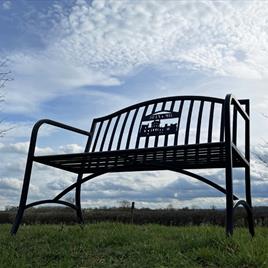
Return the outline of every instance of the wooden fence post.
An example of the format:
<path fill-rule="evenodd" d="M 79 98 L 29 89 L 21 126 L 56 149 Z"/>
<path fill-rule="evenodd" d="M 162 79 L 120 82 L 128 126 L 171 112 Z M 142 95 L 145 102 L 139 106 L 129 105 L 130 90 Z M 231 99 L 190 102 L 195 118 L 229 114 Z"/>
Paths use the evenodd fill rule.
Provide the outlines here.
<path fill-rule="evenodd" d="M 134 218 L 134 214 L 135 202 L 132 202 L 131 211 L 131 224 L 133 224 Z"/>

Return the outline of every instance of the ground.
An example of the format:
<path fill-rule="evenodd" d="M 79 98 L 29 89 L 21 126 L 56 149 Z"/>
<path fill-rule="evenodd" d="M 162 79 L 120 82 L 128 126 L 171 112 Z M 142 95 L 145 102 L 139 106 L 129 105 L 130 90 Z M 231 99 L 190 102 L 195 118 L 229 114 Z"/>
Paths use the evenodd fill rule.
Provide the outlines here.
<path fill-rule="evenodd" d="M 268 267 L 268 228 L 256 228 L 256 236 L 252 239 L 245 228 L 236 228 L 233 238 L 226 238 L 223 227 L 208 226 L 188 227 L 171 227 L 156 225 L 136 225 L 112 223 L 100 223 L 96 224 L 86 225 L 82 228 L 78 225 L 25 225 L 21 227 L 16 236 L 9 236 L 10 225 L 0 225 L 0 257 L 1 267 L 110 267 L 135 267 L 139 268 L 146 267 L 217 267 Z"/>

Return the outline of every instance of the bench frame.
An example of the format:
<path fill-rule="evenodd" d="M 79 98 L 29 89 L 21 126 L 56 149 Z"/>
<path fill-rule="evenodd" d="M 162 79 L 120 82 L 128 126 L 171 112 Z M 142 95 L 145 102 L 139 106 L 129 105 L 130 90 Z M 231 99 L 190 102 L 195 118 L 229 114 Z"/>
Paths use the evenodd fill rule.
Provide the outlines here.
<path fill-rule="evenodd" d="M 92 148 L 92 140 L 97 122 L 103 122 L 102 120 L 110 120 L 116 116 L 120 117 L 123 112 L 128 113 L 135 108 L 134 119 L 140 106 L 145 105 L 143 119 L 146 114 L 148 105 L 154 104 L 154 111 L 157 104 L 161 102 L 165 103 L 176 98 L 183 102 L 185 100 L 190 101 L 185 138 L 185 148 L 189 148 L 192 144 L 188 144 L 190 124 L 194 100 L 200 101 L 199 115 L 196 138 L 196 142 L 201 149 L 203 144 L 199 144 L 200 140 L 200 129 L 203 105 L 205 101 L 211 102 L 211 106 L 209 119 L 208 140 L 207 146 L 213 145 L 211 138 L 214 107 L 215 103 L 222 103 L 220 139 L 224 144 L 226 152 L 226 160 L 224 165 L 226 181 L 225 185 L 225 189 L 219 185 L 201 176 L 177 166 L 175 163 L 148 163 L 147 167 L 143 165 L 142 169 L 136 168 L 136 170 L 168 170 L 187 175 L 201 181 L 218 190 L 226 195 L 226 235 L 230 237 L 233 233 L 234 221 L 234 211 L 238 206 L 242 206 L 246 209 L 248 220 L 248 226 L 250 234 L 254 236 L 254 225 L 252 209 L 250 175 L 250 111 L 249 100 L 236 100 L 231 94 L 227 94 L 225 99 L 221 99 L 201 96 L 190 96 L 170 97 L 152 100 L 128 107 L 105 117 L 94 119 L 90 132 L 47 119 L 40 120 L 33 126 L 30 142 L 23 184 L 20 201 L 16 217 L 11 230 L 11 234 L 15 235 L 20 225 L 25 210 L 34 206 L 49 203 L 61 204 L 70 207 L 76 211 L 78 221 L 80 224 L 84 223 L 81 206 L 81 185 L 85 182 L 94 178 L 110 172 L 128 171 L 127 165 L 125 170 L 120 170 L 116 167 L 107 168 L 102 171 L 100 170 L 92 174 L 83 177 L 85 173 L 82 166 L 77 175 L 77 181 L 65 189 L 52 199 L 42 200 L 27 204 L 27 200 L 33 163 L 39 161 L 35 154 L 35 150 L 39 128 L 46 124 L 89 137 L 88 138 L 84 152 L 85 154 L 90 153 L 90 148 Z M 245 170 L 245 190 L 246 200 L 241 200 L 233 194 L 233 182 L 234 154 L 238 156 L 243 163 Z M 245 151 L 244 156 L 237 148 L 237 117 L 238 113 L 244 120 L 245 124 Z M 75 188 L 75 204 L 60 199 Z M 111 151 L 111 145 L 109 145 L 109 152 L 116 155 L 118 151 Z M 130 137 L 126 143 L 126 152 L 128 152 Z M 129 133 L 132 133 L 133 125 L 131 123 Z M 213 165 L 206 167 L 204 164 L 204 168 L 216 168 Z M 113 131 L 111 139 L 113 140 L 116 131 Z M 121 143 L 122 131 L 121 131 L 119 140 Z M 96 137 L 100 134 L 100 126 Z M 231 117 L 231 109 L 233 109 L 232 118 Z M 104 140 L 107 134 L 107 126 L 105 135 Z M 162 148 L 169 148 L 168 145 Z M 102 153 L 102 147 L 99 153 Z M 132 167 L 131 171 L 135 171 Z M 116 149 L 120 149 L 120 146 Z"/>

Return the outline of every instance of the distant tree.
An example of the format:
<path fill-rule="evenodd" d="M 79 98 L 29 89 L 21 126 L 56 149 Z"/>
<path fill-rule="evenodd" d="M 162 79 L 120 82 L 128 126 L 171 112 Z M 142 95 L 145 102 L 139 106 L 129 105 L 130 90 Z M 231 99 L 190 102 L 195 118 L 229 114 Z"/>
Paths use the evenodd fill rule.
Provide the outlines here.
<path fill-rule="evenodd" d="M 17 211 L 17 207 L 16 206 L 12 206 L 8 205 L 6 206 L 5 207 L 5 211 L 15 211 L 16 212 Z"/>
<path fill-rule="evenodd" d="M 0 60 L 0 104 L 2 109 L 2 105 L 5 99 L 5 93 L 4 89 L 6 85 L 6 83 L 14 79 L 11 78 L 11 71 L 6 69 L 8 69 L 8 59 L 4 59 L 6 60 Z M 5 128 L 0 125 L 0 137 L 3 137 L 5 133 L 9 130 L 9 128 Z M 3 122 L 3 118 L 0 118 L 0 124 L 4 123 Z"/>
<path fill-rule="evenodd" d="M 167 210 L 173 210 L 174 208 L 172 204 L 168 204 L 167 206 Z"/>
<path fill-rule="evenodd" d="M 131 203 L 127 200 L 121 200 L 123 201 L 119 201 L 120 207 L 123 208 L 130 208 L 131 207 Z"/>

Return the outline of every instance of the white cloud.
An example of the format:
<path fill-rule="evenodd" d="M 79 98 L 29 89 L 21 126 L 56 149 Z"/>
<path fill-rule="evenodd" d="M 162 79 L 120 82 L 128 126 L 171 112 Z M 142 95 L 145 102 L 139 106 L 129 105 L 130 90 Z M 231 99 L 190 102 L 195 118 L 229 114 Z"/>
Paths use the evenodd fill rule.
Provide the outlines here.
<path fill-rule="evenodd" d="M 13 74 L 16 79 L 8 85 L 9 90 L 5 97 L 6 101 L 3 105 L 3 108 L 6 113 L 21 113 L 26 114 L 38 111 L 41 103 L 51 100 L 62 95 L 68 95 L 78 88 L 91 85 L 113 86 L 121 83 L 117 78 L 105 74 L 101 71 L 93 70 L 86 66 L 80 65 L 75 65 L 72 61 L 67 61 L 63 58 L 55 57 L 47 52 L 42 53 L 29 55 L 19 53 L 10 56 L 9 58 L 11 62 Z"/>
<path fill-rule="evenodd" d="M 3 189 L 3 188 L 5 189 L 7 188 L 15 190 L 20 190 L 22 185 L 22 182 L 19 180 L 15 178 L 0 178 L 0 188 Z"/>
<path fill-rule="evenodd" d="M 164 3 L 160 1 L 93 1 L 91 5 L 86 1 L 77 1 L 68 11 L 59 6 L 51 8 L 45 13 L 37 13 L 41 21 L 49 20 L 51 24 L 51 30 L 41 34 L 46 37 L 46 48 L 39 53 L 31 52 L 18 53 L 9 56 L 13 63 L 15 79 L 7 96 L 6 112 L 27 113 L 37 110 L 41 103 L 84 86 L 93 85 L 111 86 L 120 84 L 119 76 L 129 74 L 137 68 L 148 65 L 152 65 L 161 67 L 168 66 L 172 63 L 174 67 L 205 71 L 222 76 L 231 76 L 239 78 L 253 79 L 268 78 L 268 23 L 265 19 L 268 15 L 268 7 L 265 3 L 258 1 L 226 1 L 222 2 L 208 1 L 168 1 Z"/>
<path fill-rule="evenodd" d="M 59 152 L 64 154 L 64 153 L 68 154 L 73 153 L 82 153 L 84 151 L 84 147 L 79 146 L 81 145 L 75 144 L 66 144 L 68 145 L 60 146 L 59 148 Z"/>
<path fill-rule="evenodd" d="M 218 74 L 246 78 L 268 77 L 268 53 L 267 46 L 268 40 L 267 23 L 268 7 L 265 3 L 256 1 L 247 2 L 239 1 L 235 3 L 228 1 L 221 2 L 207 1 L 168 1 L 164 3 L 160 1 L 108 1 L 93 1 L 91 6 L 80 0 L 73 7 L 68 15 L 62 16 L 61 22 L 56 28 L 60 38 L 49 48 L 52 53 L 59 54 L 71 61 L 113 74 L 126 74 L 138 66 L 149 64 L 162 64 L 170 61 L 177 62 L 178 66 L 187 66 L 192 69 L 210 70 Z"/>

